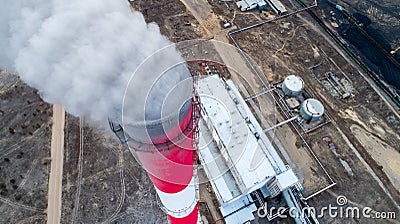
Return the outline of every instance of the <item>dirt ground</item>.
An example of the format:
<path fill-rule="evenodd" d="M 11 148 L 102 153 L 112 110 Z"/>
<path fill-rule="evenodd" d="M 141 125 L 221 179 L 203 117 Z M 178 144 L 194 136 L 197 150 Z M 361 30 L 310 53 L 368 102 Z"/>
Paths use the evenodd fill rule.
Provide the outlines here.
<path fill-rule="evenodd" d="M 157 203 L 155 191 L 146 173 L 139 165 L 126 147 L 121 146 L 120 142 L 115 139 L 108 127 L 97 124 L 88 124 L 68 114 L 66 121 L 66 128 L 65 155 L 64 168 L 62 212 L 62 223 L 70 223 L 74 222 L 85 223 L 105 222 L 108 223 L 162 223 L 166 222 L 166 217 Z"/>
<path fill-rule="evenodd" d="M 376 136 L 367 131 L 363 130 L 360 126 L 352 125 L 350 128 L 354 135 L 362 145 L 374 159 L 382 168 L 381 169 L 385 168 L 384 172 L 388 175 L 388 177 L 393 184 L 397 189 L 400 189 L 400 155 L 396 149 L 391 146 L 387 145 L 386 143 Z M 380 150 L 385 147 L 385 150 Z"/>
<path fill-rule="evenodd" d="M 36 90 L 29 87 L 24 83 L 17 76 L 4 71 L 0 71 L 0 163 L 0 215 L 0 223 L 43 223 L 46 221 L 47 195 L 48 189 L 49 159 L 51 132 L 51 119 L 52 113 L 51 106 L 41 100 Z"/>
<path fill-rule="evenodd" d="M 97 222 L 120 223 L 166 223 L 166 218 L 156 201 L 156 193 L 147 175 L 137 163 L 126 147 L 122 147 L 105 124 L 89 125 L 68 114 L 66 120 L 63 190 L 62 195 L 62 212 L 61 223 L 93 223 Z M 0 168 L 0 223 L 46 223 L 46 216 L 49 170 L 50 172 L 50 155 L 51 121 L 52 113 L 50 105 L 42 101 L 36 90 L 29 87 L 16 76 L 5 72 L 1 72 L 0 81 L 0 146 L 1 153 Z"/>

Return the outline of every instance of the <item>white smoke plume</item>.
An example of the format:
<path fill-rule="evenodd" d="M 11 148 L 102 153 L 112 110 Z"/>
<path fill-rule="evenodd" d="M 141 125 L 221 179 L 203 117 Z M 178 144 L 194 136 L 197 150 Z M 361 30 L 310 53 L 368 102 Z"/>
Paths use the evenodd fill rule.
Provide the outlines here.
<path fill-rule="evenodd" d="M 128 80 L 141 62 L 157 50 L 171 43 L 161 35 L 157 24 L 147 24 L 139 12 L 132 13 L 126 0 L 104 0 L 100 1 L 90 0 L 20 0 L 14 1 L 2 0 L 0 10 L 0 69 L 7 69 L 19 74 L 23 80 L 33 87 L 38 89 L 44 100 L 48 102 L 64 104 L 69 112 L 75 115 L 87 115 L 93 120 L 104 120 L 121 108 L 122 99 Z M 176 53 L 173 57 L 180 57 Z"/>

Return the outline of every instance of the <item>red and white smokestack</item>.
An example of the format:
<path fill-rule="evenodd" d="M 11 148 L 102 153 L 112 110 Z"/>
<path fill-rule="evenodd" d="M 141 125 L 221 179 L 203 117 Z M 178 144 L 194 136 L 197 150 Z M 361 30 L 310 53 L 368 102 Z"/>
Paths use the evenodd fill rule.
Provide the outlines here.
<path fill-rule="evenodd" d="M 176 129 L 169 130 L 168 137 L 152 133 L 155 137 L 152 142 L 157 152 L 150 153 L 145 150 L 136 149 L 136 155 L 147 172 L 156 189 L 158 195 L 163 205 L 164 210 L 167 214 L 172 224 L 178 224 L 182 223 L 186 224 L 197 223 L 198 213 L 196 190 L 196 181 L 193 173 L 194 169 L 193 164 L 194 153 L 193 146 L 193 134 L 194 126 L 192 114 L 193 108 L 192 102 L 189 102 L 182 108 L 179 125 Z M 149 132 L 157 132 L 160 124 L 154 124 L 148 125 Z"/>
<path fill-rule="evenodd" d="M 171 224 L 194 224 L 198 222 L 198 215 L 197 180 L 194 174 L 195 143 L 198 105 L 195 100 L 193 92 L 194 86 L 193 80 L 185 65 L 164 73 L 160 76 L 149 78 L 150 74 L 143 79 L 137 73 L 130 82 L 125 98 L 123 116 L 124 131 L 128 139 L 129 148 L 148 174 L 155 187 L 158 196 L 169 219 Z M 144 72 L 149 70 L 156 74 L 161 74 L 154 69 L 162 70 L 166 66 L 160 65 L 146 68 L 146 64 L 142 68 Z M 143 97 L 137 97 L 138 91 L 146 91 Z M 143 104 L 142 113 L 136 110 Z"/>

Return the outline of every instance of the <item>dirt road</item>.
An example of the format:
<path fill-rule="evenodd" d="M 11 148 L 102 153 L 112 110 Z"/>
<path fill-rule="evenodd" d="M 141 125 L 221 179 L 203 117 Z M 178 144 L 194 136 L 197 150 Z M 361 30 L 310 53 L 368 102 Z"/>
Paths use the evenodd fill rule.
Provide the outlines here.
<path fill-rule="evenodd" d="M 47 214 L 47 223 L 50 224 L 60 223 L 61 213 L 62 184 L 63 162 L 64 138 L 65 111 L 63 105 L 53 105 L 53 124 L 52 128 L 51 151 L 51 167 L 49 181 L 48 203 Z"/>

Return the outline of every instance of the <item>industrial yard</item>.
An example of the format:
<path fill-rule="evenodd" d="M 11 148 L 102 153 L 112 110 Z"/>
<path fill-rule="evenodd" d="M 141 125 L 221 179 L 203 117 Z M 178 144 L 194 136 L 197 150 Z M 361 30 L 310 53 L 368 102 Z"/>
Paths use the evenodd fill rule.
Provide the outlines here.
<path fill-rule="evenodd" d="M 318 211 L 329 205 L 338 206 L 338 196 L 346 196 L 346 206 L 369 207 L 375 212 L 395 212 L 395 219 L 380 219 L 379 223 L 400 223 L 400 122 L 399 109 L 328 35 L 296 1 L 280 0 L 281 7 L 273 8 L 270 1 L 251 9 L 247 1 L 181 0 L 131 0 L 131 10 L 143 13 L 146 21 L 158 24 L 162 34 L 175 43 L 187 40 L 204 39 L 190 46 L 178 45 L 184 59 L 196 59 L 188 63 L 191 73 L 199 77 L 199 93 L 203 108 L 200 120 L 200 144 L 197 176 L 199 180 L 199 210 L 202 223 L 296 223 L 295 218 L 257 217 L 257 211 L 266 200 L 268 205 L 289 207 L 291 197 L 293 203 L 303 207 L 313 206 Z M 167 223 L 167 217 L 160 207 L 161 202 L 146 172 L 134 158 L 126 145 L 121 144 L 106 124 L 91 123 L 86 117 L 75 117 L 67 113 L 65 117 L 61 212 L 61 223 Z M 0 83 L 1 156 L 0 161 L 0 223 L 46 223 L 48 181 L 51 161 L 50 152 L 52 117 L 52 107 L 40 99 L 38 92 L 25 84 L 15 75 L 1 70 Z M 236 139 L 225 146 L 229 149 L 246 142 L 256 151 L 244 150 L 245 159 L 228 150 L 226 157 L 220 144 L 227 142 L 224 136 L 215 139 L 215 133 L 233 127 L 239 129 L 233 137 L 245 135 L 246 140 Z M 327 213 L 316 219 L 321 223 L 378 223 L 374 220 L 363 217 L 331 217 Z M 249 163 L 260 162 L 262 170 L 246 172 L 243 164 L 251 153 L 256 156 Z M 204 98 L 202 94 L 226 100 L 227 110 Z M 247 196 L 248 204 L 236 206 L 233 199 Z M 278 184 L 280 175 L 285 174 L 292 181 Z M 226 47 L 224 43 L 239 47 L 247 56 L 233 47 Z M 260 139 L 269 143 L 266 151 L 262 146 Z M 227 157 L 237 159 L 226 167 Z M 315 1 L 308 0 L 303 2 L 311 8 Z M 274 195 L 272 189 L 278 185 L 282 188 Z M 212 121 L 216 126 L 207 123 L 207 112 Z M 225 123 L 225 111 L 232 120 Z M 312 8 L 317 15 L 322 14 L 320 9 Z M 239 117 L 244 110 L 249 115 Z M 311 218 L 306 223 L 318 223 Z M 269 150 L 274 155 L 262 154 Z M 242 211 L 239 206 L 250 206 Z M 274 184 L 270 177 L 277 179 Z M 234 171 L 227 172 L 232 166 Z"/>

